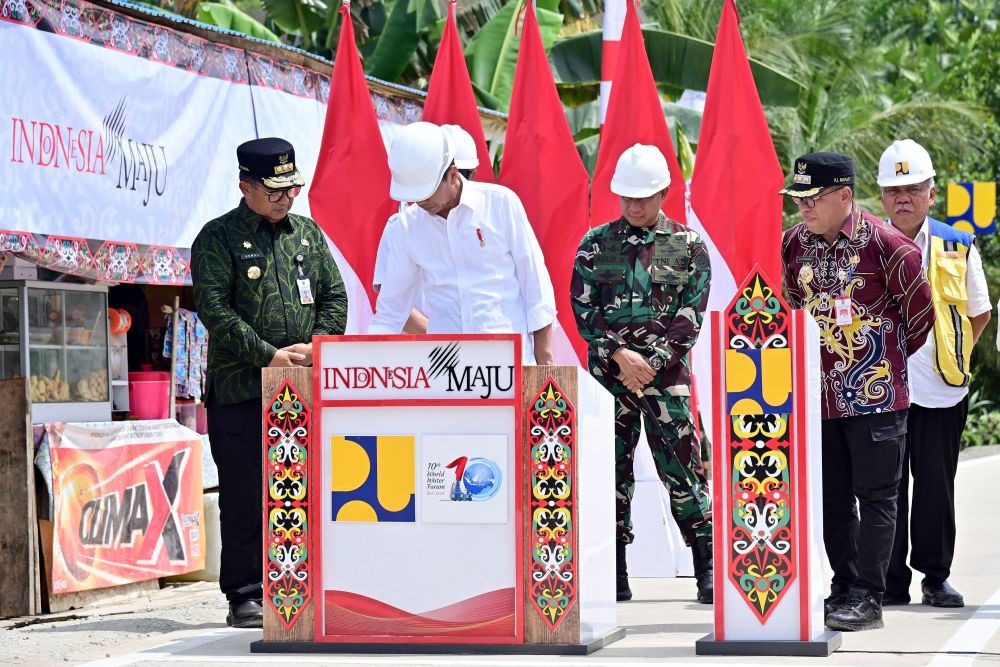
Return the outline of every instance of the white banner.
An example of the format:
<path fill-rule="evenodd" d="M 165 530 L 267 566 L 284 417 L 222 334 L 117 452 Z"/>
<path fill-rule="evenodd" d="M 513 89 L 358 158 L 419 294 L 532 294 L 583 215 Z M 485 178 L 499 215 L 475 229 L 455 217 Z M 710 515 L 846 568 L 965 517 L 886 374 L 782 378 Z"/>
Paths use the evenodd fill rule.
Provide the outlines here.
<path fill-rule="evenodd" d="M 42 234 L 188 248 L 205 222 L 233 208 L 239 199 L 235 150 L 240 143 L 256 136 L 250 96 L 250 87 L 82 41 L 12 23 L 0 22 L 0 52 L 17 55 L 0 59 L 0 121 L 6 126 L 0 136 L 0 178 L 5 192 L 0 201 L 0 224 L 6 229 Z M 242 66 L 244 81 L 247 73 L 239 50 L 228 50 L 235 74 Z"/>
<path fill-rule="evenodd" d="M 329 76 L 308 67 L 204 39 L 168 26 L 155 24 L 85 1 L 35 0 L 30 4 L 7 3 L 0 7 L 0 52 L 14 55 L 0 60 L 0 181 L 6 188 L 0 203 L 0 251 L 15 253 L 45 268 L 112 283 L 189 284 L 189 247 L 204 223 L 234 208 L 240 200 L 235 150 L 240 143 L 257 137 L 280 136 L 294 143 L 298 164 L 308 183 L 315 170 L 329 95 Z M 350 295 L 348 331 L 364 331 L 372 314 L 363 289 L 338 249 L 331 247 Z M 419 120 L 422 106 L 414 100 L 371 93 L 380 122 L 397 125 Z M 307 189 L 292 210 L 309 216 Z"/>
<path fill-rule="evenodd" d="M 515 334 L 499 334 L 495 336 L 421 336 L 413 339 L 389 337 L 393 344 L 386 344 L 386 337 L 352 338 L 326 337 L 320 338 L 315 362 L 319 376 L 320 399 L 324 401 L 401 400 L 509 399 L 515 396 L 519 382 L 515 369 L 519 368 L 519 336 Z"/>

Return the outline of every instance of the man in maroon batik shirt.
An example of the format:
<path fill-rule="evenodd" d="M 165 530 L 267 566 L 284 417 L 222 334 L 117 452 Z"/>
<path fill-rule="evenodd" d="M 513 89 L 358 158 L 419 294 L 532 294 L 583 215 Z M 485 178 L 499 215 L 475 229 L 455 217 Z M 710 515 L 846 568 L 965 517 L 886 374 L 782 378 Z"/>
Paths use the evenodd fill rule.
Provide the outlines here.
<path fill-rule="evenodd" d="M 900 480 L 909 401 L 906 358 L 922 346 L 934 321 L 930 289 L 922 269 L 920 251 L 913 243 L 874 217 L 862 214 L 854 202 L 855 168 L 851 157 L 834 153 L 813 153 L 796 159 L 792 183 L 781 192 L 792 197 L 804 220 L 784 234 L 782 252 L 785 285 L 792 306 L 810 311 L 820 328 L 822 379 L 822 438 L 824 542 L 834 574 L 826 609 L 828 628 L 850 631 L 883 628 L 881 604 L 895 527 L 897 486 Z"/>

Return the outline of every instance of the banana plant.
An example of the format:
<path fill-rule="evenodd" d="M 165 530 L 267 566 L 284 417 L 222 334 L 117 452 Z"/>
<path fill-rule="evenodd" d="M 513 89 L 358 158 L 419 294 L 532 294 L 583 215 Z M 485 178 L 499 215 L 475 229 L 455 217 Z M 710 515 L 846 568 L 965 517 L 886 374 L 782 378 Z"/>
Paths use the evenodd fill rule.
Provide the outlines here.
<path fill-rule="evenodd" d="M 685 89 L 706 91 L 714 46 L 711 42 L 676 33 L 650 29 L 642 29 L 653 76 L 660 85 L 669 87 L 675 95 Z M 556 42 L 549 53 L 554 76 L 564 101 L 571 105 L 596 97 L 601 75 L 601 57 L 603 42 L 601 31 L 590 31 Z M 752 59 L 750 64 L 762 103 L 766 105 L 791 107 L 798 104 L 802 86 L 788 75 Z"/>
<path fill-rule="evenodd" d="M 366 74 L 388 81 L 396 81 L 400 79 L 407 67 L 413 60 L 420 44 L 421 40 L 439 39 L 442 24 L 440 9 L 437 1 L 427 1 L 417 4 L 412 0 L 393 0 L 384 26 L 379 35 L 373 52 L 365 61 Z"/>
<path fill-rule="evenodd" d="M 328 27 L 330 13 L 336 14 L 336 8 L 332 8 L 323 0 L 262 0 L 262 4 L 270 20 L 279 28 L 286 33 L 298 36 L 302 41 L 302 47 L 308 51 L 314 51 L 316 47 L 315 33 Z"/>
<path fill-rule="evenodd" d="M 507 110 L 509 106 L 520 43 L 520 32 L 523 21 L 522 7 L 525 0 L 514 0 L 506 5 L 477 32 L 467 45 L 465 52 L 471 78 L 481 104 L 503 111 Z M 536 13 L 544 45 L 547 50 L 556 40 L 563 22 L 563 15 L 558 12 L 559 0 L 536 0 Z"/>
<path fill-rule="evenodd" d="M 196 20 L 222 28 L 237 31 L 253 37 L 281 44 L 281 38 L 259 21 L 240 9 L 229 0 L 222 0 L 218 2 L 198 2 Z"/>

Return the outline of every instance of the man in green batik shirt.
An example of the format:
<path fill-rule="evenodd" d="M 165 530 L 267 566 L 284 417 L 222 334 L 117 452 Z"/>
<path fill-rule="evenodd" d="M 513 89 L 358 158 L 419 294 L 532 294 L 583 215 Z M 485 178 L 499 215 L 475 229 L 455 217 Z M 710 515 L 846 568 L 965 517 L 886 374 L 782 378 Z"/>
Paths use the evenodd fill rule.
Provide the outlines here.
<path fill-rule="evenodd" d="M 207 405 L 210 445 L 218 469 L 222 550 L 219 585 L 229 602 L 228 624 L 235 627 L 262 627 L 262 468 L 261 367 L 311 366 L 313 336 L 344 334 L 348 301 L 343 282 L 319 227 L 311 219 L 288 213 L 305 181 L 296 167 L 293 145 L 283 139 L 265 138 L 246 142 L 238 147 L 239 187 L 244 197 L 237 208 L 207 223 L 192 245 L 192 274 L 197 311 L 209 333 Z"/>
<path fill-rule="evenodd" d="M 636 144 L 620 156 L 610 189 L 620 197 L 622 218 L 590 230 L 579 244 L 570 293 L 579 331 L 589 345 L 588 357 L 590 373 L 615 396 L 617 556 L 617 599 L 628 600 L 632 597 L 627 577 L 626 545 L 633 541 L 630 508 L 634 487 L 633 457 L 640 431 L 640 420 L 645 419 L 646 435 L 658 474 L 669 489 L 671 510 L 684 539 L 693 552 L 698 602 L 713 602 L 712 537 L 710 497 L 690 407 L 690 374 L 688 352 L 698 337 L 709 294 L 710 264 L 707 249 L 699 234 L 667 218 L 660 210 L 671 182 L 666 160 L 656 147 Z"/>

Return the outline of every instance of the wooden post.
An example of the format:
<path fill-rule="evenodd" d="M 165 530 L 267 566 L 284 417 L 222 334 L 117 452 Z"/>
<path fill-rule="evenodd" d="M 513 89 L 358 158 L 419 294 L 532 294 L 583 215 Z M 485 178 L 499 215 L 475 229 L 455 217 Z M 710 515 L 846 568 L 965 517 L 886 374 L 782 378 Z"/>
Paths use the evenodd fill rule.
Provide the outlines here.
<path fill-rule="evenodd" d="M 523 368 L 522 421 L 524 450 L 522 475 L 525 499 L 530 510 L 525 514 L 524 539 L 525 643 L 575 645 L 580 642 L 580 559 L 578 549 L 579 531 L 577 485 L 577 368 L 566 366 L 527 366 Z M 543 560 L 557 564 L 552 572 Z"/>
<path fill-rule="evenodd" d="M 175 374 L 176 374 L 177 361 L 179 321 L 180 300 L 180 296 L 175 296 L 174 301 L 173 309 L 170 315 L 170 324 L 172 331 L 172 348 L 171 350 L 169 408 L 168 418 L 173 419 L 177 419 L 176 408 L 176 395 L 177 391 Z"/>
<path fill-rule="evenodd" d="M 308 529 L 308 513 L 313 510 L 313 499 L 321 498 L 316 490 L 309 488 L 309 465 L 312 460 L 311 443 L 313 432 L 313 368 L 264 368 L 262 380 L 264 500 L 263 537 L 263 573 L 264 643 L 313 642 L 314 601 L 312 597 L 313 579 L 318 573 L 319 564 L 312 561 L 312 544 Z"/>
<path fill-rule="evenodd" d="M 28 391 L 26 377 L 0 381 L 0 405 L 5 406 L 0 415 L 0 486 L 5 492 L 5 501 L 0 512 L 0 618 L 39 614 L 42 610 L 41 605 L 39 542 L 35 500 L 33 439 L 27 402 Z"/>

